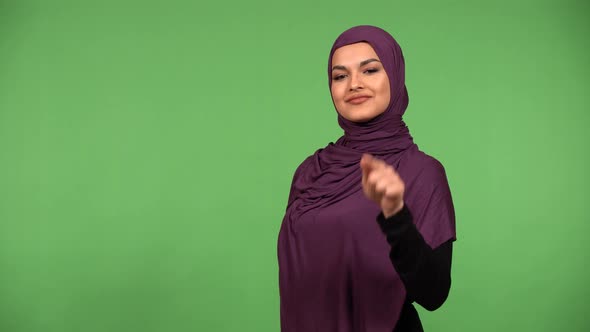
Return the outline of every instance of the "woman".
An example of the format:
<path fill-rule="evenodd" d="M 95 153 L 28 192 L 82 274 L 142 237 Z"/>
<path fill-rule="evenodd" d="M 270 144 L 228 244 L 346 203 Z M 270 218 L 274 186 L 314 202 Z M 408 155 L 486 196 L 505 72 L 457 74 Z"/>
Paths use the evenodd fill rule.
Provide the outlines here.
<path fill-rule="evenodd" d="M 340 331 L 422 331 L 420 320 L 412 303 L 416 302 L 428 310 L 434 310 L 441 306 L 449 293 L 452 243 L 455 239 L 455 225 L 453 204 L 443 167 L 437 160 L 420 151 L 414 143 L 402 118 L 408 104 L 403 57 L 399 44 L 386 32 L 373 26 L 358 26 L 343 32 L 336 40 L 330 53 L 328 70 L 330 90 L 344 136 L 304 160 L 294 174 L 286 212 L 278 238 L 279 279 L 281 304 L 281 327 L 283 332 Z"/>

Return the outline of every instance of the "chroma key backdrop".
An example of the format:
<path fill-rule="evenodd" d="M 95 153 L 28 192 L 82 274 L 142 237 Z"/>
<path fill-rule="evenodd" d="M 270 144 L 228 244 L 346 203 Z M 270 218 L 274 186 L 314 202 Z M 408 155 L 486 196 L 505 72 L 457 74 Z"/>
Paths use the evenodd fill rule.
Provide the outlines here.
<path fill-rule="evenodd" d="M 380 0 L 370 1 L 132 1 L 0 0 L 0 332 L 95 332 L 280 331 L 276 243 L 293 172 L 304 158 L 341 135 L 327 83 L 327 57 L 333 41 L 344 29 L 363 23 L 382 27 L 396 38 L 404 51 L 410 104 L 404 117 L 418 146 L 441 161 L 446 169 L 456 210 L 458 239 L 454 244 L 452 289 L 445 305 L 432 313 L 419 308 L 425 331 L 590 331 L 587 301 L 590 296 L 589 280 L 590 188 L 590 2 L 581 0 L 417 1 Z"/>

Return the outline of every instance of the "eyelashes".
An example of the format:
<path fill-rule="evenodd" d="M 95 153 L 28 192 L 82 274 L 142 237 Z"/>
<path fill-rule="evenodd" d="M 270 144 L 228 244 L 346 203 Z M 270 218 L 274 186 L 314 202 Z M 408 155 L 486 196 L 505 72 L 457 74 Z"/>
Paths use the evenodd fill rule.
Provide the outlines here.
<path fill-rule="evenodd" d="M 370 75 L 374 74 L 380 71 L 382 69 L 378 68 L 368 68 L 363 71 L 363 74 Z M 340 81 L 347 77 L 349 75 L 345 74 L 337 74 L 336 76 L 335 74 L 332 78 L 333 81 Z"/>

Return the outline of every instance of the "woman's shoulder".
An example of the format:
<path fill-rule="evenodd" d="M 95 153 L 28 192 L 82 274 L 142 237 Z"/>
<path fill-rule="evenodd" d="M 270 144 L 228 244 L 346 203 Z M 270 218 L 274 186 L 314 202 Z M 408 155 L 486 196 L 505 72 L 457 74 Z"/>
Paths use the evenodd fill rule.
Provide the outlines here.
<path fill-rule="evenodd" d="M 304 158 L 297 168 L 295 172 L 296 173 L 304 170 L 312 164 L 316 162 L 320 159 L 325 159 L 330 157 L 327 156 L 338 154 L 343 152 L 338 150 L 338 146 L 332 142 L 330 142 L 325 146 L 318 148 L 311 154 Z"/>
<path fill-rule="evenodd" d="M 304 158 L 302 162 L 295 169 L 293 178 L 295 179 L 299 176 L 298 175 L 302 173 L 313 164 L 313 162 L 318 156 L 325 148 L 319 148 L 313 153 Z"/>
<path fill-rule="evenodd" d="M 443 165 L 438 159 L 433 156 L 426 153 L 418 148 L 412 150 L 401 160 L 402 166 L 413 169 L 419 173 L 423 176 L 429 177 L 434 179 L 444 177 L 442 178 L 446 178 L 446 173 L 445 169 Z"/>

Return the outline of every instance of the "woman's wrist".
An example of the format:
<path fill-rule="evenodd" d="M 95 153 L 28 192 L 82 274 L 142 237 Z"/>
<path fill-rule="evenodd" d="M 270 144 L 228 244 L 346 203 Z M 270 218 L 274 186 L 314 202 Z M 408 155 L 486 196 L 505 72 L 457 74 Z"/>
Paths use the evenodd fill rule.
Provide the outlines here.
<path fill-rule="evenodd" d="M 384 217 L 387 219 L 396 214 L 403 209 L 404 205 L 403 199 L 399 205 L 392 209 L 384 210 L 382 212 Z"/>

